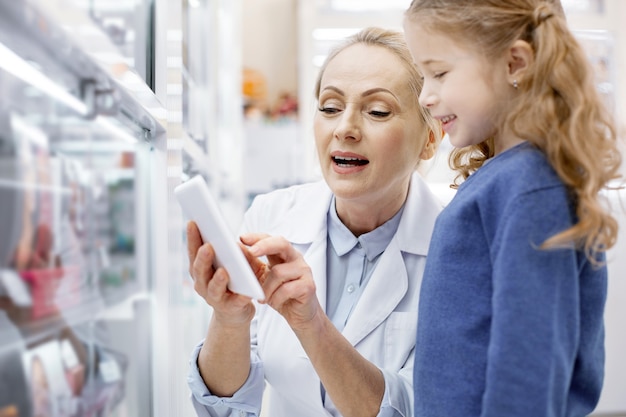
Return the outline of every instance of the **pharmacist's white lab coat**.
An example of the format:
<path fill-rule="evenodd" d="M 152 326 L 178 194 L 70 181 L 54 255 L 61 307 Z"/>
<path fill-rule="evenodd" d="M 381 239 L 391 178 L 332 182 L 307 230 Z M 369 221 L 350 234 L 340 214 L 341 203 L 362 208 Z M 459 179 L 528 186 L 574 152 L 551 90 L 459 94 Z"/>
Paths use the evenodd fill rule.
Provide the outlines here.
<path fill-rule="evenodd" d="M 362 355 L 381 369 L 385 378 L 385 397 L 391 406 L 385 408 L 385 400 L 380 416 L 411 416 L 413 412 L 412 370 L 417 321 L 417 306 L 426 253 L 436 217 L 442 206 L 431 193 L 419 175 L 414 173 L 409 194 L 397 232 L 382 255 L 376 268 L 346 324 L 343 334 Z M 325 407 L 320 394 L 320 381 L 303 348 L 283 317 L 267 305 L 257 305 L 257 314 L 252 327 L 253 351 L 260 359 L 269 390 L 264 408 L 270 417 L 340 416 L 327 394 Z M 317 296 L 324 309 L 326 305 L 326 279 L 327 215 L 332 193 L 324 182 L 289 187 L 257 198 L 244 217 L 243 231 L 260 232 L 283 236 L 302 252 L 306 261 L 311 268 L 316 285 Z M 213 409 L 209 413 L 193 398 L 199 415 L 217 415 Z M 245 409 L 233 410 L 226 415 L 251 415 L 249 406 Z"/>

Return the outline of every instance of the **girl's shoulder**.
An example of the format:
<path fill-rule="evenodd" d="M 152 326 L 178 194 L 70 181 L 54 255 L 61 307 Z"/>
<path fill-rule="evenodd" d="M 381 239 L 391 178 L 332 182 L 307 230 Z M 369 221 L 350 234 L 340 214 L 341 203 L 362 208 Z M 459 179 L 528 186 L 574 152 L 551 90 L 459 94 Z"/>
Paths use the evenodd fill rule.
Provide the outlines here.
<path fill-rule="evenodd" d="M 474 206 L 480 210 L 494 214 L 499 213 L 503 214 L 522 200 L 540 200 L 551 206 L 562 206 L 565 211 L 572 204 L 571 196 L 563 182 L 554 170 L 541 150 L 530 144 L 524 143 L 508 150 L 489 161 L 469 177 L 459 188 L 455 197 L 457 204 L 470 207 Z"/>
<path fill-rule="evenodd" d="M 492 159 L 476 172 L 474 181 L 487 184 L 490 188 L 495 187 L 501 187 L 519 193 L 531 192 L 551 187 L 564 187 L 563 183 L 543 152 L 532 144 L 525 142 L 505 151 Z"/>

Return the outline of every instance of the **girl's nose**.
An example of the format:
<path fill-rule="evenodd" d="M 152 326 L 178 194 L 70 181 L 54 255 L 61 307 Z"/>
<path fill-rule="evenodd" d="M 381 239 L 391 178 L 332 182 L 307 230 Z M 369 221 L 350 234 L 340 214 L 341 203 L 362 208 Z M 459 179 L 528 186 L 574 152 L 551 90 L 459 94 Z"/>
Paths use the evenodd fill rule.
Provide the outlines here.
<path fill-rule="evenodd" d="M 430 108 L 431 107 L 436 103 L 437 97 L 434 93 L 430 88 L 429 89 L 425 83 L 419 97 L 419 104 L 424 107 L 426 108 Z"/>

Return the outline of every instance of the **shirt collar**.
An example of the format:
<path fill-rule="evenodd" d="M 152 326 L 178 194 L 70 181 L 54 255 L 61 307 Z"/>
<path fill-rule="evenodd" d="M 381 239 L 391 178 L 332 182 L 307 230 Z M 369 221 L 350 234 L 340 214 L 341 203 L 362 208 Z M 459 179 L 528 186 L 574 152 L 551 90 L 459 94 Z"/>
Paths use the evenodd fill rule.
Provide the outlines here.
<path fill-rule="evenodd" d="M 392 218 L 380 226 L 370 232 L 363 234 L 357 238 L 353 234 L 341 221 L 336 212 L 335 196 L 333 196 L 328 212 L 327 218 L 329 238 L 338 257 L 350 252 L 358 243 L 364 251 L 368 260 L 372 261 L 384 251 L 396 233 L 404 208 L 404 204 L 401 208 Z"/>

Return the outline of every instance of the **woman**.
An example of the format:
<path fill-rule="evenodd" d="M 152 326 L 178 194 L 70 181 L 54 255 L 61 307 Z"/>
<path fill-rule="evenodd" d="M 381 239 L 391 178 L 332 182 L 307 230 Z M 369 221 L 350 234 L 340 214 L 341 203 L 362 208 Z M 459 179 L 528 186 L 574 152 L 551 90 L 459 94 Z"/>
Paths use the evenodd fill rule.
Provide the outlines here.
<path fill-rule="evenodd" d="M 196 290 L 214 310 L 206 340 L 194 351 L 189 381 L 194 405 L 199 416 L 259 415 L 265 380 L 268 385 L 269 415 L 273 417 L 314 416 L 408 416 L 412 414 L 412 372 L 418 293 L 430 236 L 440 205 L 415 171 L 420 160 L 432 158 L 439 140 L 440 127 L 417 103 L 422 84 L 401 34 L 370 27 L 353 36 L 330 54 L 317 79 L 316 96 L 319 104 L 314 121 L 314 134 L 324 181 L 292 187 L 257 197 L 245 216 L 243 230 L 249 233 L 241 237 L 248 259 L 263 286 L 266 299 L 259 304 L 227 290 L 228 272 L 213 268 L 214 253 L 210 244 L 203 244 L 194 223 L 188 225 L 188 251 Z M 256 258 L 266 256 L 267 265 Z"/>

